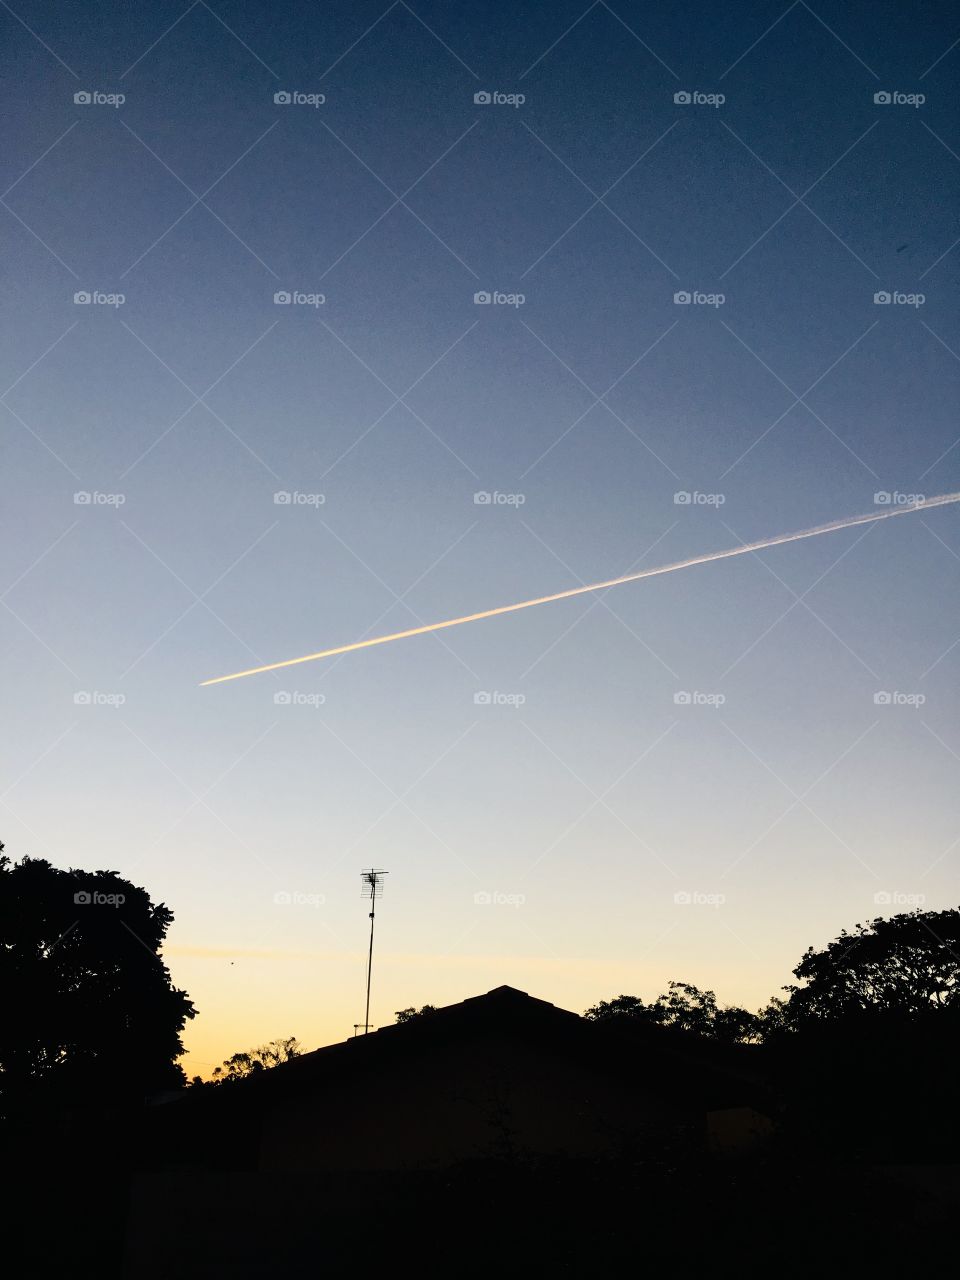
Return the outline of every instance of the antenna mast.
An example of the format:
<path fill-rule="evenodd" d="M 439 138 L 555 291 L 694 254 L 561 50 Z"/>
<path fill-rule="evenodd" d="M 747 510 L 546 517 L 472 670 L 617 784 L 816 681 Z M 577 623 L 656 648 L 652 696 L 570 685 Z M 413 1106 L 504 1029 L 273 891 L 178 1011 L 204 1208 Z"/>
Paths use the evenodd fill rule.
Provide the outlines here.
<path fill-rule="evenodd" d="M 370 937 L 368 959 L 364 1033 L 368 1034 L 370 1023 L 369 1019 L 372 967 L 375 914 L 375 901 L 383 895 L 385 871 L 371 868 L 362 871 L 361 875 L 362 889 L 362 896 L 370 899 L 371 905 L 369 916 L 370 922 Z"/>

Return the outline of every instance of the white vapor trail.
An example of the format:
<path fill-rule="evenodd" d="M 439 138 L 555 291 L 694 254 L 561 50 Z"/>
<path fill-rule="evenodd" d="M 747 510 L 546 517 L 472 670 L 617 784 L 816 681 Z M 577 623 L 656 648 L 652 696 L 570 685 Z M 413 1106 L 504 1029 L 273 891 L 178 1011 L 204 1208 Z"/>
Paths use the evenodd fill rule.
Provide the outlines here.
<path fill-rule="evenodd" d="M 677 562 L 550 594 L 386 635 L 354 642 L 303 656 L 272 663 L 203 681 L 202 686 L 212 685 L 342 654 L 452 627 L 665 574 L 713 561 L 725 559 L 848 528 L 908 514 L 913 512 L 960 502 L 960 491 L 923 499 L 914 503 L 867 514 L 843 518 L 801 531 L 774 536 L 720 551 L 707 553 Z"/>

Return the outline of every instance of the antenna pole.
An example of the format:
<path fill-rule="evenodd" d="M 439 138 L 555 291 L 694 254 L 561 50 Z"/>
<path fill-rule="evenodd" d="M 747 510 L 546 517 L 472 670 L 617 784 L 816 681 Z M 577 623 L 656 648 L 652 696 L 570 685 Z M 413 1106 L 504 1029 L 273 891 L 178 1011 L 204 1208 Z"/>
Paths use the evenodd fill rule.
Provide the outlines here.
<path fill-rule="evenodd" d="M 370 1027 L 370 1004 L 372 973 L 372 966 L 375 920 L 375 900 L 383 894 L 385 871 L 372 868 L 361 872 L 362 896 L 371 898 L 371 909 L 369 914 L 370 924 L 370 936 L 368 956 L 364 1033 L 368 1035 Z"/>
<path fill-rule="evenodd" d="M 366 996 L 365 1027 L 365 1034 L 369 1033 L 369 1016 L 372 970 L 372 963 L 374 934 L 375 912 L 375 898 L 371 898 L 371 910 L 369 914 L 370 924 L 370 935 L 368 961 Z"/>

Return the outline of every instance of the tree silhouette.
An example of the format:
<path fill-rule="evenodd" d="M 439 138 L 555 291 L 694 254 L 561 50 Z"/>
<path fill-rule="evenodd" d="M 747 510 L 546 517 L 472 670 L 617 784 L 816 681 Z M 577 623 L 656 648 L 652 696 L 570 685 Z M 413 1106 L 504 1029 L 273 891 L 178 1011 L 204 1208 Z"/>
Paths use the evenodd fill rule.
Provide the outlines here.
<path fill-rule="evenodd" d="M 239 1080 L 276 1066 L 300 1055 L 301 1051 L 299 1042 L 295 1037 L 279 1038 L 251 1050 L 236 1053 L 224 1061 L 223 1065 L 214 1069 L 211 1083 L 220 1084 Z"/>
<path fill-rule="evenodd" d="M 405 1023 L 419 1017 L 436 1011 L 436 1006 L 427 1004 L 418 1009 L 412 1006 L 395 1012 L 395 1019 L 397 1023 Z"/>
<path fill-rule="evenodd" d="M 184 1051 L 180 1036 L 187 1019 L 196 1012 L 186 993 L 174 987 L 159 952 L 174 914 L 163 904 L 155 905 L 145 890 L 109 871 L 61 870 L 40 859 L 25 858 L 17 865 L 0 856 L 0 983 L 5 993 L 4 1017 L 0 1021 L 0 1095 L 6 1115 L 14 1104 L 36 1096 L 48 1103 L 80 1097 L 134 1098 L 152 1090 L 181 1086 L 185 1078 L 176 1060 Z"/>
<path fill-rule="evenodd" d="M 602 1001 L 586 1010 L 584 1016 L 590 1020 L 629 1019 L 634 1021 L 670 1027 L 709 1038 L 734 1043 L 750 1042 L 760 1039 L 762 1025 L 759 1017 L 739 1007 L 718 1007 L 714 991 L 702 991 L 690 983 L 670 981 L 667 991 L 649 1005 L 637 996 L 622 995 L 610 1001 Z"/>
<path fill-rule="evenodd" d="M 921 912 L 917 911 L 855 925 L 853 932 L 842 931 L 838 938 L 819 951 L 810 946 L 793 973 L 807 985 L 788 987 L 789 1000 L 772 1002 L 779 1008 L 768 1011 L 773 1022 L 792 1029 L 814 1021 L 846 1019 L 859 1014 L 878 1013 L 914 1018 L 937 1011 L 960 1011 L 960 911 Z"/>

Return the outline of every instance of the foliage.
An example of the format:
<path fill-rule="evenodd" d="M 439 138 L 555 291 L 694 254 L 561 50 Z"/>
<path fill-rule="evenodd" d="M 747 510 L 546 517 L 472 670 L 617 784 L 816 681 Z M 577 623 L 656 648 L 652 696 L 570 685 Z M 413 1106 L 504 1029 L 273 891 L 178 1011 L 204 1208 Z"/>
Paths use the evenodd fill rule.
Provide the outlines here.
<path fill-rule="evenodd" d="M 0 1079 L 6 1100 L 39 1093 L 49 1100 L 101 1093 L 117 1099 L 181 1085 L 185 1076 L 176 1061 L 183 1052 L 181 1033 L 186 1021 L 197 1013 L 186 993 L 174 987 L 159 953 L 174 915 L 163 903 L 154 905 L 146 891 L 110 871 L 61 870 L 44 860 L 25 858 L 17 865 L 0 856 L 0 984 L 5 993 L 4 1017 L 0 1023 Z"/>

